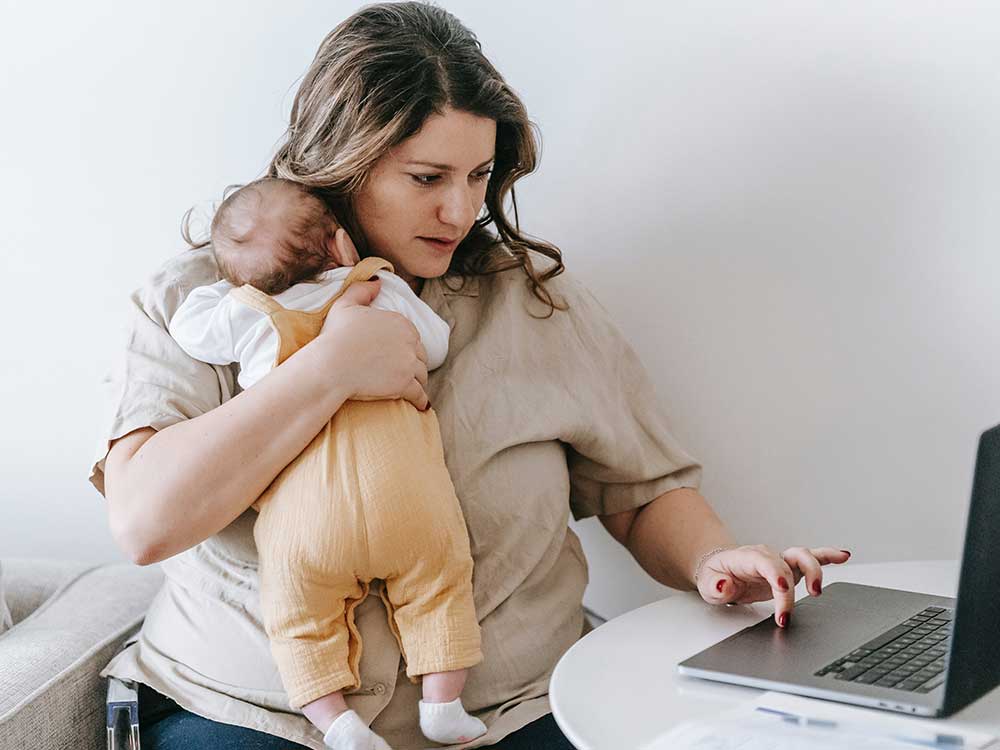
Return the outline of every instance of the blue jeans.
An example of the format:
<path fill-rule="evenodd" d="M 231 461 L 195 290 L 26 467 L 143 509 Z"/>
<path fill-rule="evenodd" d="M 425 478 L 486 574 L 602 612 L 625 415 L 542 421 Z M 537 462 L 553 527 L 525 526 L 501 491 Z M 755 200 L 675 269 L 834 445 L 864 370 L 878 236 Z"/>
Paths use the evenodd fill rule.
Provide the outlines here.
<path fill-rule="evenodd" d="M 242 727 L 215 722 L 182 709 L 175 702 L 144 685 L 139 684 L 139 714 L 142 750 L 296 750 L 306 747 L 284 739 Z M 500 750 L 574 750 L 573 746 L 561 732 L 550 714 L 531 723 L 491 746 Z"/>

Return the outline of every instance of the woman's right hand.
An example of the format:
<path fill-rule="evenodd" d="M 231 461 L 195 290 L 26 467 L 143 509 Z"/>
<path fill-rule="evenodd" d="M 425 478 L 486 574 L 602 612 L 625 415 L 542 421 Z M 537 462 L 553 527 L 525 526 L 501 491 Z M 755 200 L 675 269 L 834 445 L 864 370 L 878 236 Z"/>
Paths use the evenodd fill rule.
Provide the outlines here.
<path fill-rule="evenodd" d="M 401 314 L 368 307 L 380 291 L 380 281 L 354 282 L 331 307 L 320 335 L 304 349 L 311 349 L 322 367 L 331 369 L 331 382 L 344 390 L 350 400 L 376 400 L 404 398 L 422 411 L 430 407 L 425 389 L 428 377 L 427 356 L 416 327 Z"/>

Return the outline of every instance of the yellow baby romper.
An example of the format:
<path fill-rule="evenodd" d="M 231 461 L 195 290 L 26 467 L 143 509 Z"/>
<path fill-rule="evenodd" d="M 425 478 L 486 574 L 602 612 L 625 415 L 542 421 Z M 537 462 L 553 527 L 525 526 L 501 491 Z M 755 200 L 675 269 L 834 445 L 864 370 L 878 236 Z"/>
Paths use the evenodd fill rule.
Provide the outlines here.
<path fill-rule="evenodd" d="M 481 662 L 480 633 L 472 596 L 472 559 L 465 521 L 444 461 L 438 422 L 432 410 L 421 412 L 406 400 L 346 401 L 326 426 L 278 476 L 252 506 L 260 513 L 253 530 L 260 561 L 260 593 L 264 624 L 292 708 L 298 708 L 333 691 L 360 687 L 359 666 L 362 645 L 353 618 L 354 608 L 366 597 L 372 578 L 386 581 L 382 596 L 412 682 L 420 675 L 469 667 Z M 366 258 L 353 268 L 338 293 L 319 310 L 308 312 L 287 309 L 249 284 L 231 291 L 238 300 L 267 315 L 280 340 L 275 367 L 319 334 L 331 306 L 353 282 L 370 279 L 378 269 L 394 270 L 390 263 L 380 258 Z"/>

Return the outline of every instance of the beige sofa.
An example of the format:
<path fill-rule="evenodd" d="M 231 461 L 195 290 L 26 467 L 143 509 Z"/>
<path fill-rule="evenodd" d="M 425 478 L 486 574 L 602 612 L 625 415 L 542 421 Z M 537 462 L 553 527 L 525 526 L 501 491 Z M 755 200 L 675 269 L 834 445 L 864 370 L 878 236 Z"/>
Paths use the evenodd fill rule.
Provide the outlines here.
<path fill-rule="evenodd" d="M 157 567 L 142 568 L 128 564 L 97 565 L 45 559 L 5 558 L 3 562 L 6 598 L 13 617 L 14 627 L 0 635 L 0 750 L 103 750 L 106 746 L 106 682 L 97 674 L 139 625 L 163 578 Z"/>

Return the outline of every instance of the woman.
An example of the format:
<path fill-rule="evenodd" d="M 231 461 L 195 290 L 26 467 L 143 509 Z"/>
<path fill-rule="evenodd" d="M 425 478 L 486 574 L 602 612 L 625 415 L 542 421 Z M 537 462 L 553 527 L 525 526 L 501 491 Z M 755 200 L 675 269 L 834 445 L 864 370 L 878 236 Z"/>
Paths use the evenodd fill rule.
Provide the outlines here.
<path fill-rule="evenodd" d="M 446 459 L 466 519 L 475 563 L 475 603 L 482 630 L 484 662 L 470 672 L 463 696 L 466 707 L 490 727 L 475 746 L 571 748 L 548 714 L 547 683 L 557 659 L 582 633 L 586 563 L 567 518 L 596 515 L 653 578 L 674 588 L 697 589 L 710 604 L 774 599 L 777 623 L 787 626 L 796 582 L 804 575 L 810 594 L 820 594 L 823 564 L 845 562 L 847 551 L 793 548 L 780 555 L 762 546 L 737 546 L 697 490 L 701 467 L 673 440 L 646 373 L 599 303 L 566 273 L 558 248 L 526 238 L 507 218 L 503 202 L 517 180 L 536 168 L 536 146 L 524 106 L 481 53 L 475 37 L 444 10 L 416 3 L 368 6 L 343 22 L 324 41 L 297 94 L 288 131 L 268 173 L 322 189 L 362 255 L 381 255 L 452 328 L 448 359 L 428 381 L 425 356 L 413 326 L 399 315 L 368 308 L 378 283 L 357 284 L 333 307 L 325 332 L 247 391 L 235 394 L 234 372 L 192 361 L 166 335 L 168 320 L 191 288 L 219 278 L 210 251 L 203 246 L 176 257 L 132 297 L 133 313 L 114 418 L 92 480 L 108 499 L 110 526 L 118 543 L 139 565 L 162 561 L 166 579 L 137 638 L 104 671 L 142 683 L 143 748 L 324 746 L 307 719 L 289 709 L 260 623 L 250 505 L 347 400 L 403 398 L 424 409 L 431 400 L 438 415 Z M 370 596 L 357 609 L 363 683 L 347 703 L 395 749 L 423 747 L 414 711 L 420 689 L 407 680 L 378 596 Z"/>

